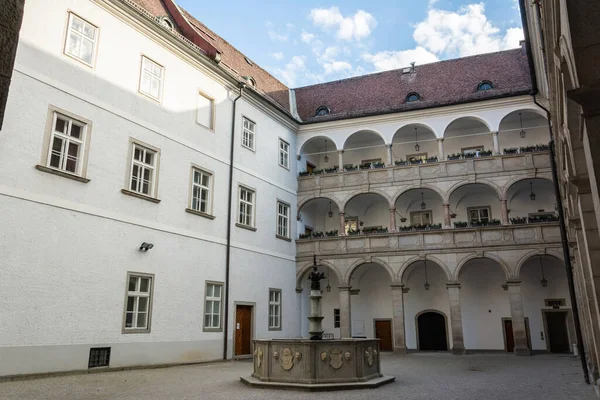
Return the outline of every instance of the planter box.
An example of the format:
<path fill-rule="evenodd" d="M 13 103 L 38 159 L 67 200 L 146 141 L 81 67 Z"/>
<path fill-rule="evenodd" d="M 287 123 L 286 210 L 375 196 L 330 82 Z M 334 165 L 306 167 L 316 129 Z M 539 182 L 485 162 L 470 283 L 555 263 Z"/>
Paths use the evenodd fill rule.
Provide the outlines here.
<path fill-rule="evenodd" d="M 385 165 L 373 165 L 374 168 L 385 168 Z"/>
<path fill-rule="evenodd" d="M 411 232 L 412 230 L 412 228 L 399 228 L 399 232 Z"/>
<path fill-rule="evenodd" d="M 348 235 L 351 236 L 357 235 L 360 233 L 358 232 L 348 232 Z"/>
<path fill-rule="evenodd" d="M 336 173 L 337 171 L 337 169 L 334 169 L 330 170 L 325 170 L 325 173 L 329 174 L 332 173 Z"/>
<path fill-rule="evenodd" d="M 400 162 L 396 161 L 395 164 L 397 166 L 403 166 L 407 165 L 407 162 L 403 161 Z"/>
<path fill-rule="evenodd" d="M 458 160 L 462 157 L 448 157 L 448 160 Z"/>

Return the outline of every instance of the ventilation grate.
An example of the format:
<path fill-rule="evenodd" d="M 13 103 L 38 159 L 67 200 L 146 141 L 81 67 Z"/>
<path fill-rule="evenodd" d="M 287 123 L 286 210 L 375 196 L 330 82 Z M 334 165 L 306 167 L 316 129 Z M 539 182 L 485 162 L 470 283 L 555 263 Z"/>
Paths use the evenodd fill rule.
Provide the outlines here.
<path fill-rule="evenodd" d="M 108 367 L 110 362 L 110 357 L 111 347 L 105 347 L 103 348 L 91 348 L 89 356 L 88 368 L 103 367 Z"/>

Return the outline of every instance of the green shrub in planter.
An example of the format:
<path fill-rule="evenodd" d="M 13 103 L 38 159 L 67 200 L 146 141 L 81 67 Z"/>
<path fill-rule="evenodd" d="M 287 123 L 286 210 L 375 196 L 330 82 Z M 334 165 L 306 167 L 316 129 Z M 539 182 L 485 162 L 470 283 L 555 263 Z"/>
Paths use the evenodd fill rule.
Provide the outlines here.
<path fill-rule="evenodd" d="M 370 169 L 371 167 L 371 163 L 364 163 L 360 165 L 360 169 L 363 170 Z"/>
<path fill-rule="evenodd" d="M 385 166 L 385 164 L 383 162 L 379 161 L 377 162 L 372 163 L 373 168 L 384 168 Z"/>
<path fill-rule="evenodd" d="M 490 156 L 492 155 L 492 150 L 483 150 L 485 151 L 481 151 L 479 154 L 481 157 Z"/>
<path fill-rule="evenodd" d="M 527 217 L 515 217 L 510 219 L 511 224 L 526 224 L 528 221 Z"/>
<path fill-rule="evenodd" d="M 520 148 L 520 152 L 523 153 L 527 153 L 536 151 L 536 146 L 523 146 L 521 147 Z"/>
<path fill-rule="evenodd" d="M 329 237 L 334 236 L 338 236 L 338 230 L 331 230 L 333 231 L 328 231 L 324 234 Z"/>
<path fill-rule="evenodd" d="M 299 176 L 304 177 L 304 176 L 308 176 L 311 174 L 307 171 L 301 171 L 300 173 L 299 171 Z"/>
<path fill-rule="evenodd" d="M 427 157 L 427 160 L 426 158 L 427 163 L 439 162 L 438 161 L 438 157 L 436 156 L 432 157 Z"/>
<path fill-rule="evenodd" d="M 545 144 L 537 144 L 535 147 L 535 151 L 545 151 L 549 150 L 549 145 Z"/>
<path fill-rule="evenodd" d="M 323 169 L 317 169 L 319 170 L 314 170 L 313 173 L 314 175 L 318 175 L 323 174 L 324 170 L 323 172 Z"/>
<path fill-rule="evenodd" d="M 468 223 L 464 221 L 455 221 L 454 223 L 454 227 L 456 228 L 460 228 L 467 227 L 468 225 Z"/>
<path fill-rule="evenodd" d="M 399 160 L 397 160 L 394 162 L 396 166 L 402 166 L 407 165 L 407 162 L 401 159 Z"/>
<path fill-rule="evenodd" d="M 442 226 L 441 223 L 436 223 L 438 224 L 430 224 L 429 227 L 430 230 L 434 230 L 441 229 Z"/>
<path fill-rule="evenodd" d="M 301 239 L 306 239 L 311 237 L 311 234 L 309 233 L 307 234 L 300 234 L 299 237 Z"/>
<path fill-rule="evenodd" d="M 313 237 L 316 238 L 320 238 L 324 237 L 324 233 L 320 231 L 314 231 L 312 234 Z"/>
<path fill-rule="evenodd" d="M 501 221 L 497 219 L 492 219 L 488 221 L 488 225 L 490 226 L 494 226 L 502 224 L 501 223 Z"/>
<path fill-rule="evenodd" d="M 348 231 L 348 235 L 358 235 L 359 233 L 359 231 L 358 230 L 350 229 Z"/>
<path fill-rule="evenodd" d="M 463 154 L 453 153 L 455 154 L 447 155 L 447 159 L 450 160 L 457 160 L 461 159 L 462 155 Z"/>
<path fill-rule="evenodd" d="M 326 168 L 324 169 L 325 173 L 333 173 L 337 172 L 337 166 L 333 166 L 335 167 Z"/>
<path fill-rule="evenodd" d="M 401 232 L 407 232 L 412 231 L 412 227 L 410 226 L 402 226 L 397 229 Z"/>
<path fill-rule="evenodd" d="M 504 148 L 503 150 L 504 154 L 517 154 L 518 152 L 518 148 Z"/>

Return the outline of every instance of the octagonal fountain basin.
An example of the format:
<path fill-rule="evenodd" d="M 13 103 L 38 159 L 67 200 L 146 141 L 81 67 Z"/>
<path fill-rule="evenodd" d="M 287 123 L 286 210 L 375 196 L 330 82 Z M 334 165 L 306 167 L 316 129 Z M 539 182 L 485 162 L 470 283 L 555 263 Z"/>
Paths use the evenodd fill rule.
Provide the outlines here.
<path fill-rule="evenodd" d="M 241 381 L 252 387 L 262 387 L 316 391 L 323 390 L 342 390 L 368 388 L 374 388 L 394 381 L 395 377 L 382 375 L 380 365 L 379 339 L 347 339 L 325 340 L 293 339 L 270 339 L 268 340 L 254 340 L 254 373 L 249 377 L 241 377 Z"/>

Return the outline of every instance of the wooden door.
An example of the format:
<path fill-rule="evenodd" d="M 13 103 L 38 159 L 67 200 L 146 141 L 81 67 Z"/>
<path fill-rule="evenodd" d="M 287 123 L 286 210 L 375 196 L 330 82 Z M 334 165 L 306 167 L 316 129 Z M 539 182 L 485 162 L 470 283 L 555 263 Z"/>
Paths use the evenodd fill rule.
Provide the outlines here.
<path fill-rule="evenodd" d="M 316 168 L 317 167 L 313 164 L 307 161 L 306 164 L 306 171 L 310 173 L 312 173 Z"/>
<path fill-rule="evenodd" d="M 567 353 L 571 351 L 569 343 L 567 327 L 567 312 L 546 312 L 546 319 L 548 332 L 547 339 L 549 341 L 550 351 L 553 353 Z"/>
<path fill-rule="evenodd" d="M 379 320 L 375 322 L 375 337 L 380 340 L 380 351 L 393 351 L 392 330 L 392 325 L 391 321 L 387 320 Z"/>
<path fill-rule="evenodd" d="M 505 343 L 506 351 L 509 352 L 514 352 L 514 338 L 512 324 L 512 320 L 510 319 L 505 319 L 504 322 L 505 339 Z"/>
<path fill-rule="evenodd" d="M 235 356 L 244 355 L 251 355 L 252 326 L 252 306 L 248 306 L 236 305 L 236 320 L 235 351 Z"/>

